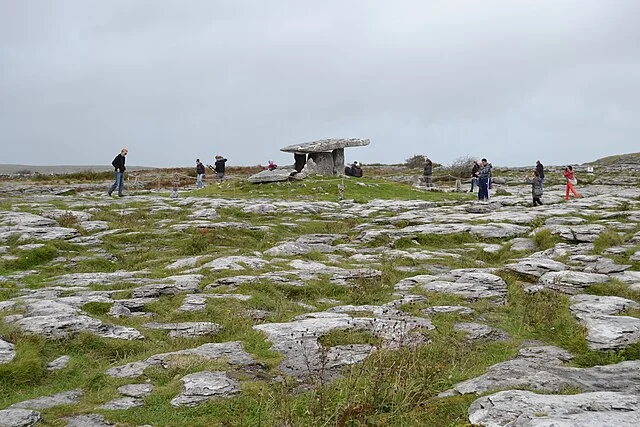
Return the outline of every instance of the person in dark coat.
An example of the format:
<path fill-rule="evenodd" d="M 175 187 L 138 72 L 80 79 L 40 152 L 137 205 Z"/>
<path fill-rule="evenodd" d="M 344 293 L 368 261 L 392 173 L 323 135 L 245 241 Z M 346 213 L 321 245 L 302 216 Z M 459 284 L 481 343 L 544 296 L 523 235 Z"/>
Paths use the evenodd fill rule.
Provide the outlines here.
<path fill-rule="evenodd" d="M 200 159 L 196 159 L 196 163 L 197 183 L 197 188 L 202 188 L 204 187 L 203 180 L 205 173 L 205 167 L 203 163 L 201 163 Z"/>
<path fill-rule="evenodd" d="M 221 180 L 224 178 L 225 170 L 225 164 L 227 161 L 227 159 L 220 155 L 216 155 L 215 158 L 215 162 L 214 167 L 216 174 L 217 178 Z"/>
<path fill-rule="evenodd" d="M 114 182 L 108 191 L 108 195 L 111 196 L 113 191 L 118 187 L 118 196 L 124 196 L 123 192 L 124 186 L 124 173 L 126 169 L 125 164 L 125 157 L 128 153 L 127 148 L 122 148 L 121 152 L 116 156 L 112 162 L 112 166 L 114 167 L 115 178 Z"/>
<path fill-rule="evenodd" d="M 427 157 L 425 159 L 425 164 L 423 172 L 424 180 L 426 184 L 427 187 L 432 187 L 432 177 L 433 165 L 431 160 Z"/>
<path fill-rule="evenodd" d="M 542 191 L 543 189 L 543 184 L 545 175 L 544 174 L 544 167 L 540 160 L 537 160 L 536 165 L 536 170 L 540 179 L 540 187 Z"/>
<path fill-rule="evenodd" d="M 476 160 L 473 160 L 473 163 L 471 173 L 471 188 L 469 192 L 473 192 L 474 190 L 474 184 L 477 188 L 478 187 L 478 183 L 480 166 Z"/>
<path fill-rule="evenodd" d="M 350 176 L 358 177 L 362 177 L 363 175 L 363 171 L 360 165 L 356 160 L 352 164 L 345 167 L 345 175 Z"/>
<path fill-rule="evenodd" d="M 534 207 L 538 205 L 543 205 L 541 198 L 543 193 L 543 189 L 541 183 L 541 179 L 537 170 L 533 172 L 533 177 L 528 181 L 532 186 L 532 191 L 533 205 Z"/>
<path fill-rule="evenodd" d="M 486 158 L 481 159 L 481 166 L 479 172 L 479 185 L 478 200 L 489 202 L 489 191 L 491 178 L 492 174 L 491 170 L 493 166 L 489 163 L 488 163 Z"/>

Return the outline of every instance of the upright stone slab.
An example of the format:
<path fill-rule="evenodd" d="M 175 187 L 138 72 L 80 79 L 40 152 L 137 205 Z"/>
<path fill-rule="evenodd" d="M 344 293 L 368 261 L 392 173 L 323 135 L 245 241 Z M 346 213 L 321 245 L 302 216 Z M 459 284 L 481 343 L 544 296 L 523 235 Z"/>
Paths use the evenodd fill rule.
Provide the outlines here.
<path fill-rule="evenodd" d="M 334 168 L 333 156 L 331 152 L 321 152 L 317 153 L 313 153 L 309 154 L 309 158 L 311 158 L 315 162 L 318 174 L 331 176 L 334 175 Z"/>
<path fill-rule="evenodd" d="M 332 150 L 333 160 L 333 175 L 340 175 L 344 173 L 345 166 L 344 159 L 345 159 L 344 154 L 344 149 L 343 148 L 339 149 Z"/>

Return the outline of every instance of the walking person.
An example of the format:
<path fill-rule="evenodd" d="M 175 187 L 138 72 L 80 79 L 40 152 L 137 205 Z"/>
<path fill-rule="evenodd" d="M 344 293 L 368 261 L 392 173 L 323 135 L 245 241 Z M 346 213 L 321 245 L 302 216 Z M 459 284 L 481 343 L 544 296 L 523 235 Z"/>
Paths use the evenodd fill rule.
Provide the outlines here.
<path fill-rule="evenodd" d="M 114 167 L 115 171 L 115 180 L 108 192 L 108 195 L 111 196 L 113 191 L 118 187 L 118 196 L 123 197 L 124 182 L 125 162 L 125 157 L 128 153 L 127 148 L 122 148 L 121 152 L 116 156 L 112 162 L 112 166 Z"/>
<path fill-rule="evenodd" d="M 488 163 L 486 158 L 483 158 L 481 161 L 479 173 L 479 181 L 478 179 L 479 186 L 478 199 L 481 201 L 489 201 L 489 187 L 491 178 L 491 174 L 492 164 Z"/>
<path fill-rule="evenodd" d="M 528 181 L 532 186 L 532 190 L 533 206 L 543 205 L 541 198 L 543 194 L 543 189 L 541 183 L 541 179 L 538 170 L 533 171 L 533 177 Z"/>
<path fill-rule="evenodd" d="M 571 192 L 575 198 L 579 198 L 580 196 L 575 189 L 574 185 L 577 185 L 577 179 L 576 179 L 573 171 L 572 166 L 567 166 L 564 171 L 563 174 L 567 181 L 566 184 L 566 189 L 565 202 L 569 199 Z"/>
<path fill-rule="evenodd" d="M 425 157 L 425 164 L 423 172 L 424 179 L 427 187 L 430 188 L 432 187 L 432 177 L 433 165 L 431 160 L 427 157 Z"/>
<path fill-rule="evenodd" d="M 543 189 L 543 184 L 545 176 L 544 173 L 544 167 L 540 160 L 537 160 L 536 165 L 536 170 L 538 173 L 538 174 L 540 181 L 540 187 L 542 191 Z"/>
<path fill-rule="evenodd" d="M 204 187 L 203 180 L 205 173 L 205 167 L 203 163 L 201 163 L 200 159 L 196 159 L 196 163 L 197 183 L 197 188 L 202 188 Z"/>
<path fill-rule="evenodd" d="M 473 192 L 474 190 L 474 184 L 477 188 L 479 185 L 478 181 L 480 166 L 476 160 L 473 160 L 473 164 L 471 172 L 471 190 L 470 188 L 469 192 Z"/>
<path fill-rule="evenodd" d="M 225 166 L 226 161 L 227 163 L 227 159 L 220 155 L 216 155 L 215 158 L 215 162 L 214 167 L 216 174 L 216 175 L 219 180 L 223 180 L 225 172 L 226 167 Z"/>

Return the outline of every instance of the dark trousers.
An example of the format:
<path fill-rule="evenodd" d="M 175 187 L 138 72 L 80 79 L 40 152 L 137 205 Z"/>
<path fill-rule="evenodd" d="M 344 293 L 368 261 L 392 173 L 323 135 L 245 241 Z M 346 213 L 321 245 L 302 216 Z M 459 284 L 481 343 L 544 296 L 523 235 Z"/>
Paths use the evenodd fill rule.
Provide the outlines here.
<path fill-rule="evenodd" d="M 487 178 L 479 178 L 478 185 L 479 186 L 478 199 L 482 201 L 487 200 L 489 200 L 489 179 Z"/>
<path fill-rule="evenodd" d="M 543 205 L 543 204 L 540 197 L 533 197 L 533 206 Z"/>

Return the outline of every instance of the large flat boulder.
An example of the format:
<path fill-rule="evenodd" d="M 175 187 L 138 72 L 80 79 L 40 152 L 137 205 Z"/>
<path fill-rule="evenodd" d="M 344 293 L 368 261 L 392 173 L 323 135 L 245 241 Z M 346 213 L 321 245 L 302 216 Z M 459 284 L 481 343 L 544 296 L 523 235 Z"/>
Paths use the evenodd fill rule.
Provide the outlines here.
<path fill-rule="evenodd" d="M 306 143 L 290 145 L 281 149 L 282 152 L 299 153 L 314 153 L 331 151 L 337 149 L 342 149 L 352 147 L 366 146 L 370 144 L 370 139 L 350 138 L 329 138 Z"/>
<path fill-rule="evenodd" d="M 471 424 L 483 426 L 539 426 L 571 426 L 592 427 L 601 426 L 634 427 L 640 424 L 640 396 L 611 392 L 597 392 L 572 395 L 540 395 L 529 391 L 511 390 L 497 393 L 477 399 L 469 408 L 469 420 Z"/>

